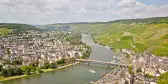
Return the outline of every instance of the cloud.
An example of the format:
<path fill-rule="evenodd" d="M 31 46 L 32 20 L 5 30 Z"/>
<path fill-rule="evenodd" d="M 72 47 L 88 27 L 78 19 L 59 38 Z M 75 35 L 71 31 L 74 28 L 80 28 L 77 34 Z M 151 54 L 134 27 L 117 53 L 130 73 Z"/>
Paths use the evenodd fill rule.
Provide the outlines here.
<path fill-rule="evenodd" d="M 166 5 L 159 5 L 155 4 L 151 5 L 147 5 L 143 3 L 139 2 L 135 0 L 0 0 L 0 15 L 1 17 L 0 22 L 15 22 L 33 24 L 45 24 L 49 23 L 66 22 L 75 22 L 94 21 L 106 21 L 118 19 L 131 18 L 142 18 L 146 17 L 163 16 L 168 16 L 168 4 Z"/>
<path fill-rule="evenodd" d="M 121 0 L 120 3 L 119 1 L 117 5 L 121 7 L 127 8 L 128 7 L 135 7 L 136 5 L 136 0 Z"/>

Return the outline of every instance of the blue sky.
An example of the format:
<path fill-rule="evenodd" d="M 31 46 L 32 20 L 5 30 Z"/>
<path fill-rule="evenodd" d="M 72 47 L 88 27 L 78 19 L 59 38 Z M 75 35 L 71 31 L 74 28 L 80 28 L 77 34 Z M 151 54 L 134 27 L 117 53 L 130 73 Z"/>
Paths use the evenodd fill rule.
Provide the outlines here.
<path fill-rule="evenodd" d="M 0 14 L 1 18 L 0 19 L 0 23 L 17 23 L 38 24 L 44 24 L 59 23 L 80 22 L 89 22 L 106 21 L 110 21 L 120 19 L 131 19 L 140 18 L 155 17 L 168 16 L 168 0 L 0 0 Z"/>
<path fill-rule="evenodd" d="M 158 5 L 164 5 L 168 4 L 168 0 L 136 0 L 138 1 L 148 5 L 155 5 L 153 4 Z"/>

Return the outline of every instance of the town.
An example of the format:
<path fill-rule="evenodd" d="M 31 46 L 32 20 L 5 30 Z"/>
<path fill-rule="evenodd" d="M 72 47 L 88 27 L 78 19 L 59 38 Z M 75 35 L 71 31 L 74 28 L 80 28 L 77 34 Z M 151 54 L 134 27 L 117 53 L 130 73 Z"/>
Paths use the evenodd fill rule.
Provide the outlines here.
<path fill-rule="evenodd" d="M 131 50 L 127 49 L 124 49 L 116 51 L 118 56 L 119 62 L 117 63 L 122 64 L 126 64 L 130 66 L 128 68 L 122 67 L 117 67 L 108 74 L 101 79 L 95 82 L 95 84 L 157 84 L 158 80 L 159 82 L 159 77 L 163 74 L 167 72 L 168 72 L 168 58 L 166 57 L 162 57 L 154 56 L 153 54 L 145 53 L 136 53 Z"/>
<path fill-rule="evenodd" d="M 1 36 L 0 39 L 0 70 L 1 76 L 7 77 L 10 76 L 21 75 L 25 74 L 28 75 L 45 71 L 40 69 L 47 69 L 49 68 L 54 69 L 60 66 L 61 66 L 75 62 L 74 58 L 86 58 L 90 55 L 89 52 L 91 52 L 90 49 L 91 51 L 90 47 L 83 43 L 80 42 L 81 38 L 80 34 L 74 34 L 70 32 L 54 31 L 44 31 L 42 32 L 31 30 L 25 33 L 17 35 L 13 35 Z"/>

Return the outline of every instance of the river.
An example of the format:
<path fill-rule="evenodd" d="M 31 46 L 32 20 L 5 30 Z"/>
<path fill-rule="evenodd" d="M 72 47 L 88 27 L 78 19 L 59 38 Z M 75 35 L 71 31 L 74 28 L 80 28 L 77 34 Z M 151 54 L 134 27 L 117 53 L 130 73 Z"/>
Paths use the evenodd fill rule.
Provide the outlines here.
<path fill-rule="evenodd" d="M 94 81 L 98 80 L 103 76 L 100 74 L 105 73 L 107 73 L 111 71 L 113 67 L 108 68 L 107 65 L 93 64 L 91 63 L 90 65 L 81 63 L 77 65 L 65 68 L 50 72 L 44 73 L 43 73 L 40 75 L 35 75 L 27 77 L 17 79 L 1 82 L 0 83 L 1 84 L 89 84 L 90 81 Z M 86 34 L 82 34 L 82 41 L 88 45 L 90 45 L 92 49 L 92 51 L 91 55 L 89 59 L 99 60 L 104 61 L 111 61 L 113 58 L 113 51 L 106 48 L 98 44 L 94 43 L 94 42 L 91 36 Z M 90 73 L 89 70 L 92 69 L 96 71 L 96 74 Z"/>

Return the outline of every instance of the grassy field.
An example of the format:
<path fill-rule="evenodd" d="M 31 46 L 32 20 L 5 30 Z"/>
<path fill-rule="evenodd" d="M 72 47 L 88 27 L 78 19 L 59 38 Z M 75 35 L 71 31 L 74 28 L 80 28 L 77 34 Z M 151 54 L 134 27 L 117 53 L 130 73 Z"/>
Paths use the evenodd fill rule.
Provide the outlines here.
<path fill-rule="evenodd" d="M 4 28 L 0 28 L 0 37 L 2 35 L 6 35 L 12 32 L 13 30 L 12 29 Z"/>

